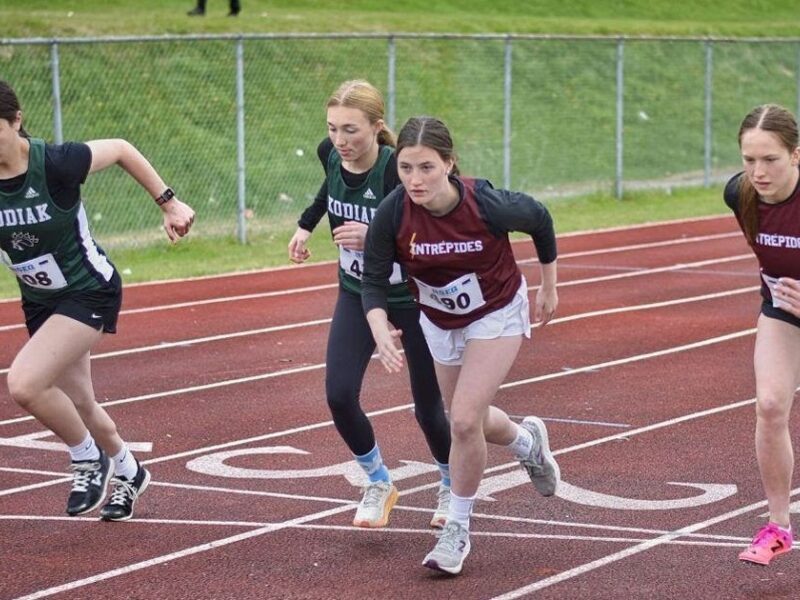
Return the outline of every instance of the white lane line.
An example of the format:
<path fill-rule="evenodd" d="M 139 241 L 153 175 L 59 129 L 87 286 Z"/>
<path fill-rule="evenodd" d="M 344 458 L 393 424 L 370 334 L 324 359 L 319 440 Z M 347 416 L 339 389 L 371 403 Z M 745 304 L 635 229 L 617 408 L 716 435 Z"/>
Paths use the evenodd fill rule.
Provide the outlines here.
<path fill-rule="evenodd" d="M 261 527 L 252 531 L 224 538 L 151 559 L 43 590 L 19 598 L 16 600 L 32 600 L 71 590 L 187 556 L 196 554 L 283 529 L 345 512 L 357 506 L 357 501 L 346 505 L 318 512 L 278 524 Z M 515 598 L 575 576 L 656 546 L 667 543 L 717 523 L 766 505 L 766 500 L 754 504 L 687 528 L 665 534 L 604 558 L 519 589 L 499 598 Z M 753 403 L 754 399 L 739 402 L 682 416 L 627 432 L 591 441 L 554 452 L 554 454 L 562 454 L 593 446 L 622 437 L 628 437 L 712 414 L 734 409 Z M 401 492 L 402 496 L 437 486 L 438 481 Z M 488 469 L 486 473 L 515 467 L 519 463 L 514 462 Z"/>
<path fill-rule="evenodd" d="M 511 600 L 551 586 L 592 571 L 623 559 L 671 542 L 684 536 L 688 533 L 693 533 L 711 526 L 731 519 L 765 506 L 766 500 L 751 504 L 665 534 L 601 558 L 535 582 L 529 585 L 516 589 L 495 597 L 491 600 Z M 791 491 L 792 495 L 799 493 L 800 488 Z"/>
<path fill-rule="evenodd" d="M 631 425 L 626 423 L 618 423 L 599 421 L 566 418 L 546 417 L 542 417 L 542 420 L 549 422 L 554 422 L 570 424 L 594 426 L 623 429 L 632 427 Z M 513 420 L 522 420 L 528 415 L 508 415 Z"/>
<path fill-rule="evenodd" d="M 474 512 L 471 517 L 491 521 L 501 521 L 505 523 L 518 523 L 524 525 L 543 525 L 541 526 L 610 531 L 616 533 L 630 533 L 656 535 L 668 534 L 668 530 L 641 528 L 570 521 L 568 522 Z M 189 484 L 160 481 L 153 481 L 150 485 L 176 489 L 231 495 L 255 496 L 302 501 L 321 502 L 339 504 L 353 504 L 352 500 L 348 499 L 313 496 L 214 486 Z M 0 520 L 16 520 L 25 519 L 40 520 L 75 521 L 77 518 L 64 515 L 0 515 Z M 179 519 L 136 518 L 137 523 L 152 523 L 159 522 L 177 524 L 206 524 L 210 522 Z M 49 477 L 63 475 L 58 472 L 28 469 L 6 468 L 0 467 L 0 472 L 15 472 Z M 750 538 L 712 534 L 696 533 L 688 537 L 707 538 L 726 541 L 747 542 Z M 400 510 L 408 512 L 431 513 L 432 509 L 397 504 L 393 510 Z M 216 521 L 212 523 L 223 525 L 241 523 L 238 521 Z M 97 517 L 79 517 L 78 519 L 96 521 Z"/>
<path fill-rule="evenodd" d="M 312 292 L 330 289 L 338 287 L 338 283 L 328 284 L 283 290 L 247 294 L 235 296 L 218 297 L 202 300 L 198 300 L 131 309 L 120 310 L 120 315 L 138 314 L 142 313 L 193 307 L 222 303 L 265 298 L 291 295 L 301 293 Z M 21 329 L 25 327 L 24 323 L 8 325 L 0 326 L 0 332 Z"/>
<path fill-rule="evenodd" d="M 105 407 L 158 398 L 166 396 L 210 389 L 282 376 L 324 368 L 326 363 L 322 363 L 301 367 L 277 371 L 207 384 L 154 393 L 110 401 L 102 402 L 101 406 Z M 698 302 L 755 291 L 758 287 L 746 287 L 728 291 L 654 303 L 594 311 L 553 319 L 548 326 L 576 320 L 632 311 L 644 310 L 687 303 Z M 0 426 L 34 420 L 31 415 L 0 421 Z M 113 355 L 118 356 L 122 353 L 138 351 L 140 349 L 132 349 L 128 351 L 118 351 Z M 103 358 L 112 353 L 97 354 L 94 358 Z M 3 369 L 0 374 L 8 373 L 8 369 Z M 249 332 L 239 332 L 239 336 L 245 335 Z M 306 322 L 296 326 L 307 326 Z M 312 322 L 308 324 L 317 324 L 320 322 Z M 288 325 L 283 327 L 288 328 L 293 326 Z M 184 340 L 183 344 L 190 343 Z M 221 336 L 212 336 L 218 338 Z"/>
<path fill-rule="evenodd" d="M 94 354 L 91 356 L 91 360 L 97 360 L 147 352 L 158 351 L 228 340 L 257 335 L 261 335 L 328 324 L 331 318 L 301 322 L 222 334 L 162 343 Z M 747 287 L 695 296 L 633 306 L 626 306 L 609 309 L 604 309 L 553 319 L 550 325 L 580 319 L 621 313 L 631 311 L 644 310 L 677 305 L 685 303 L 715 299 L 759 290 L 758 286 Z M 0 375 L 7 374 L 10 368 L 0 369 Z M 539 286 L 530 286 L 528 290 L 536 290 Z M 583 280 L 584 284 L 595 282 Z M 642 271 L 636 274 L 644 274 Z"/>
<path fill-rule="evenodd" d="M 637 270 L 602 276 L 558 282 L 557 288 L 561 288 L 592 283 L 597 283 L 637 277 L 667 272 L 677 272 L 696 268 L 713 264 L 717 264 L 752 259 L 753 255 L 748 253 L 728 257 L 698 261 L 691 263 L 681 263 L 653 268 L 644 268 Z M 536 285 L 528 286 L 528 290 L 534 290 L 540 287 Z"/>
<path fill-rule="evenodd" d="M 339 514 L 355 508 L 358 503 L 352 503 L 346 506 L 337 507 L 279 523 L 269 525 L 246 532 L 202 544 L 104 572 L 88 577 L 38 591 L 15 599 L 16 600 L 33 600 L 50 596 L 72 590 L 175 560 L 257 537 L 269 533 L 282 530 L 303 523 Z"/>
<path fill-rule="evenodd" d="M 625 252 L 682 245 L 692 243 L 701 243 L 734 237 L 742 237 L 741 231 L 713 234 L 659 241 L 612 247 L 592 250 L 578 251 L 570 253 L 559 254 L 558 259 L 602 255 L 612 253 Z M 532 264 L 538 262 L 538 258 L 520 259 L 517 264 Z"/>
<path fill-rule="evenodd" d="M 338 283 L 326 284 L 266 292 L 254 293 L 232 296 L 218 297 L 207 299 L 122 310 L 119 315 L 126 315 L 193 307 L 221 303 L 276 297 L 332 289 L 338 287 Z M 693 238 L 682 238 L 644 245 L 614 247 L 606 249 L 569 253 L 559 256 L 560 260 L 605 253 L 610 253 L 636 250 L 642 247 L 668 246 L 690 242 L 701 242 L 729 236 L 734 234 L 716 234 L 709 236 L 701 236 Z M 25 328 L 23 323 L 12 324 L 0 326 L 0 332 Z M 652 269 L 654 273 L 682 268 L 682 265 L 673 265 L 664 269 Z M 692 264 L 712 264 L 716 261 L 725 262 L 730 259 L 715 259 Z M 537 262 L 537 259 L 521 259 L 517 264 L 523 264 Z M 741 255 L 750 258 L 752 254 Z"/>
<path fill-rule="evenodd" d="M 568 372 L 560 372 L 547 374 L 501 385 L 501 389 L 518 386 L 589 371 L 599 368 L 604 368 L 646 360 L 655 356 L 662 356 L 707 346 L 754 334 L 756 329 L 747 330 L 663 350 L 576 369 Z M 331 420 L 289 429 L 194 449 L 140 461 L 144 464 L 149 465 L 245 445 L 266 440 L 327 427 L 333 424 Z M 587 442 L 569 448 L 553 451 L 554 456 L 614 440 L 630 437 L 637 434 L 695 418 L 712 414 L 754 402 L 754 398 L 749 400 L 720 408 L 711 409 L 685 417 L 681 417 L 646 427 L 626 431 Z M 366 413 L 370 417 L 379 416 L 407 410 L 413 407 L 412 402 Z M 1 491 L 1 496 L 46 486 L 46 483 Z M 487 469 L 486 474 L 517 467 L 518 462 L 511 462 Z M 437 482 L 402 491 L 401 495 L 435 487 Z M 49 484 L 59 483 L 67 479 L 62 478 Z"/>

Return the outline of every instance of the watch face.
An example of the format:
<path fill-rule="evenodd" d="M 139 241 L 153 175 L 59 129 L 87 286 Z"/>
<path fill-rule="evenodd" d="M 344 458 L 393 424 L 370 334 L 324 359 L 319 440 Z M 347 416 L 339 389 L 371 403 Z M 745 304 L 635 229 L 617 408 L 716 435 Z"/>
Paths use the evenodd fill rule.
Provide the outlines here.
<path fill-rule="evenodd" d="M 156 200 L 157 204 L 161 205 L 169 201 L 175 196 L 174 192 L 171 188 L 167 188 Z"/>

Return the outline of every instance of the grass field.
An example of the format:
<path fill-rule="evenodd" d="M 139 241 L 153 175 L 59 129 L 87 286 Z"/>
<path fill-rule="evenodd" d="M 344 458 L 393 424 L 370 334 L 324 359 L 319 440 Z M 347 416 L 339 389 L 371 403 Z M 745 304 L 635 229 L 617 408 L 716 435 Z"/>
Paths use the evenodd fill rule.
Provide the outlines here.
<path fill-rule="evenodd" d="M 114 34 L 118 35 L 211 32 L 313 32 L 390 31 L 482 33 L 486 32 L 663 35 L 795 36 L 799 30 L 800 16 L 793 3 L 774 0 L 709 0 L 702 2 L 654 0 L 468 0 L 394 0 L 249 0 L 243 0 L 243 12 L 238 19 L 226 19 L 227 5 L 223 0 L 210 1 L 205 19 L 187 19 L 185 12 L 194 5 L 192 0 L 4 0 L 0 5 L 0 16 L 4 25 L 3 37 Z"/>
<path fill-rule="evenodd" d="M 65 139 L 119 136 L 135 142 L 199 214 L 197 229 L 189 243 L 170 248 L 162 241 L 151 247 L 123 248 L 126 232 L 139 228 L 152 240 L 160 240 L 158 213 L 139 189 L 120 172 L 103 172 L 85 186 L 85 202 L 97 236 L 130 282 L 284 264 L 286 246 L 297 216 L 315 192 L 322 172 L 313 150 L 325 133 L 323 105 L 328 94 L 342 78 L 365 77 L 386 89 L 386 40 L 258 40 L 246 42 L 247 203 L 252 211 L 250 245 L 234 243 L 236 182 L 234 41 L 140 43 L 59 46 Z M 556 2 L 485 1 L 442 2 L 361 0 L 338 2 L 244 0 L 241 17 L 227 19 L 225 0 L 211 0 L 206 18 L 187 18 L 192 1 L 0 0 L 4 38 L 193 33 L 375 32 L 543 33 L 657 35 L 796 35 L 800 17 L 786 2 Z M 609 197 L 614 165 L 614 42 L 515 41 L 512 113 L 512 187 L 543 196 L 555 188 L 598 189 L 607 193 L 548 202 L 561 232 L 723 211 L 718 188 L 681 191 L 672 195 L 631 193 L 621 202 Z M 397 122 L 420 112 L 442 116 L 454 132 L 463 171 L 502 182 L 502 41 L 398 40 L 397 45 Z M 704 48 L 702 42 L 631 42 L 626 42 L 625 178 L 660 179 L 698 172 L 702 165 Z M 793 107 L 797 100 L 797 43 L 765 45 L 718 44 L 714 56 L 713 167 L 722 175 L 736 167 L 735 133 L 740 117 L 754 104 L 773 100 Z M 13 82 L 21 94 L 30 130 L 48 138 L 52 129 L 49 46 L 0 45 L 0 76 Z M 314 257 L 330 258 L 334 253 L 323 226 L 314 237 Z"/>

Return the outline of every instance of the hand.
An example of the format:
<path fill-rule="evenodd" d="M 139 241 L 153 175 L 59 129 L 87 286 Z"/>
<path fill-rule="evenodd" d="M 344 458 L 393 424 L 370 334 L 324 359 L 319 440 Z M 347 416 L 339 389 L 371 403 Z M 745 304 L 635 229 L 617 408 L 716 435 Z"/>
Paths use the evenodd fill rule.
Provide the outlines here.
<path fill-rule="evenodd" d="M 354 221 L 346 221 L 343 225 L 336 227 L 333 231 L 333 242 L 349 250 L 360 251 L 364 250 L 364 244 L 368 227 L 366 224 Z"/>
<path fill-rule="evenodd" d="M 390 330 L 387 326 L 378 332 L 373 331 L 373 336 L 375 340 L 379 358 L 385 369 L 390 373 L 395 373 L 400 372 L 403 366 L 403 356 L 395 342 L 400 339 L 402 335 L 402 330 L 396 329 Z"/>
<path fill-rule="evenodd" d="M 555 286 L 542 286 L 537 292 L 535 302 L 534 323 L 539 323 L 543 326 L 549 322 L 555 314 L 558 303 L 558 298 Z"/>
<path fill-rule="evenodd" d="M 291 262 L 298 264 L 305 262 L 311 255 L 310 251 L 306 247 L 306 243 L 312 233 L 302 228 L 298 228 L 290 241 L 288 246 L 289 258 Z"/>
<path fill-rule="evenodd" d="M 171 242 L 174 243 L 187 234 L 193 224 L 195 217 L 195 212 L 190 206 L 174 197 L 160 207 L 164 213 L 163 220 L 163 226 Z"/>
<path fill-rule="evenodd" d="M 780 277 L 772 292 L 776 299 L 780 301 L 782 305 L 782 309 L 799 318 L 800 318 L 800 281 L 786 277 Z"/>

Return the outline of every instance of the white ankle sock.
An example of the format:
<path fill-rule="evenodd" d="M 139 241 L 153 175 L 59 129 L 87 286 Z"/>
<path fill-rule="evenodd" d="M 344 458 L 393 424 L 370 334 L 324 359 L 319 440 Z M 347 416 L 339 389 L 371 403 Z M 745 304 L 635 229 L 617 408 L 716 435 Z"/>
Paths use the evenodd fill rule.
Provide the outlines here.
<path fill-rule="evenodd" d="M 114 462 L 115 472 L 115 476 L 121 476 L 128 480 L 133 480 L 137 472 L 138 468 L 135 458 L 128 449 L 127 445 L 123 443 L 123 448 L 118 454 L 112 457 Z"/>
<path fill-rule="evenodd" d="M 467 497 L 461 497 L 454 494 L 451 489 L 450 496 L 450 500 L 447 521 L 454 521 L 460 524 L 465 530 L 469 530 L 470 517 L 475 499 L 475 496 Z"/>
<path fill-rule="evenodd" d="M 69 447 L 69 453 L 72 461 L 80 461 L 95 460 L 100 457 L 100 451 L 93 438 L 88 430 L 85 439 L 78 445 Z"/>
<path fill-rule="evenodd" d="M 517 435 L 514 441 L 507 446 L 517 460 L 521 460 L 527 457 L 529 454 L 533 445 L 533 438 L 531 433 L 526 429 L 516 424 L 517 431 Z"/>

